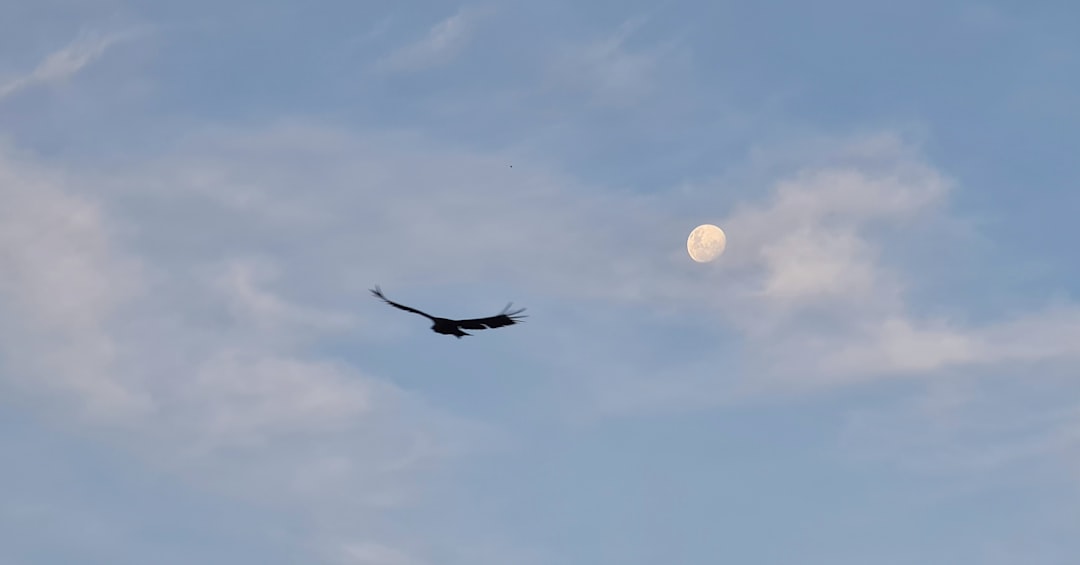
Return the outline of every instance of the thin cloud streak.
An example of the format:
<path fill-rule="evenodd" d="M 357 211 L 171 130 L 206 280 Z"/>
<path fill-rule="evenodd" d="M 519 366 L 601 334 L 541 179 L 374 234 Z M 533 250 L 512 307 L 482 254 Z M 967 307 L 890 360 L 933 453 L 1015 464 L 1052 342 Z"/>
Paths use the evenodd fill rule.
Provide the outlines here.
<path fill-rule="evenodd" d="M 659 73 L 679 55 L 676 44 L 667 44 L 640 49 L 632 49 L 627 46 L 628 42 L 639 29 L 647 23 L 646 18 L 636 18 L 625 22 L 613 34 L 588 42 L 564 46 L 549 63 L 548 73 L 552 82 L 567 89 L 586 92 L 594 104 L 601 106 L 628 107 L 642 101 L 658 90 Z"/>
<path fill-rule="evenodd" d="M 385 72 L 395 73 L 416 72 L 448 64 L 462 52 L 467 45 L 478 21 L 486 12 L 463 8 L 453 15 L 432 26 L 423 38 L 399 48 L 377 61 L 375 65 L 376 69 Z"/>
<path fill-rule="evenodd" d="M 34 69 L 26 75 L 12 79 L 0 85 L 0 101 L 20 91 L 42 85 L 62 82 L 72 77 L 97 60 L 104 56 L 107 51 L 118 43 L 131 40 L 145 33 L 141 28 L 128 31 L 108 34 L 84 34 L 62 49 L 51 54 Z"/>

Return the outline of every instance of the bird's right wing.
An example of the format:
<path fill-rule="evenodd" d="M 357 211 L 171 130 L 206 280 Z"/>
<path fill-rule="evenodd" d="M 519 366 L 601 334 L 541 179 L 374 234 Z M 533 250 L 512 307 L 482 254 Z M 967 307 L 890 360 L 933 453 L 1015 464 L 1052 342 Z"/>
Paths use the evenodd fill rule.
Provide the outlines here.
<path fill-rule="evenodd" d="M 419 310 L 391 301 L 384 296 L 380 288 L 376 285 L 375 289 L 370 290 L 377 298 L 396 308 L 421 315 L 433 320 L 435 319 L 428 314 Z"/>
<path fill-rule="evenodd" d="M 526 309 L 522 308 L 514 311 L 510 311 L 511 303 L 498 315 L 485 318 L 458 320 L 455 321 L 459 328 L 477 330 L 497 328 L 515 324 L 528 316 L 520 315 Z"/>

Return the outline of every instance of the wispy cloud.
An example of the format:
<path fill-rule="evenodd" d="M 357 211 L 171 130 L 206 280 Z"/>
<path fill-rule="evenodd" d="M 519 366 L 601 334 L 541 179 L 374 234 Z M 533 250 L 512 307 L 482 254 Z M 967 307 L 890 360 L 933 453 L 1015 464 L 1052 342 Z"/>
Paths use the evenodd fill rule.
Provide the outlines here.
<path fill-rule="evenodd" d="M 553 83 L 571 91 L 584 92 L 594 104 L 605 106 L 628 106 L 642 101 L 660 89 L 661 74 L 677 63 L 680 56 L 677 43 L 670 42 L 657 45 L 634 47 L 629 44 L 636 32 L 648 22 L 645 18 L 636 18 L 624 22 L 615 32 L 595 40 L 563 46 L 548 63 L 548 74 Z"/>
<path fill-rule="evenodd" d="M 768 204 L 744 206 L 723 221 L 732 232 L 743 236 L 745 245 L 730 254 L 731 265 L 755 273 L 747 298 L 754 298 L 736 323 L 763 348 L 784 342 L 787 360 L 775 363 L 775 372 L 799 376 L 783 380 L 804 385 L 851 382 L 889 376 L 930 376 L 946 369 L 1051 359 L 1068 360 L 1080 356 L 1080 347 L 1057 337 L 1074 330 L 1080 321 L 1080 311 L 1073 302 L 1047 302 L 1044 309 L 973 324 L 935 314 L 924 306 L 918 314 L 908 294 L 908 286 L 919 283 L 919 274 L 889 259 L 882 249 L 900 239 L 925 237 L 924 226 L 951 221 L 946 202 L 953 183 L 899 146 L 891 149 L 896 159 L 891 166 L 856 164 L 809 171 L 778 183 Z M 880 139 L 866 142 L 882 148 Z"/>
<path fill-rule="evenodd" d="M 102 417 L 151 409 L 152 401 L 115 372 L 122 348 L 110 328 L 110 320 L 125 299 L 141 291 L 139 264 L 116 254 L 109 243 L 110 236 L 98 203 L 64 189 L 67 178 L 11 155 L 7 147 L 0 147 L 0 197 L 5 203 L 0 212 L 0 268 L 6 274 L 0 282 L 0 299 L 9 313 L 0 324 L 0 332 L 8 373 L 27 375 L 21 385 L 32 389 L 38 378 L 49 378 L 51 388 L 77 397 L 85 408 Z"/>
<path fill-rule="evenodd" d="M 130 449 L 150 464 L 167 467 L 195 485 L 315 515 L 335 512 L 354 519 L 414 501 L 418 479 L 461 446 L 472 441 L 474 426 L 427 405 L 409 392 L 347 364 L 315 354 L 306 347 L 315 336 L 350 331 L 352 318 L 298 302 L 276 286 L 274 263 L 235 253 L 200 255 L 188 264 L 182 256 L 140 253 L 116 217 L 118 201 L 102 200 L 101 177 L 59 173 L 33 158 L 2 147 L 0 159 L 0 268 L 4 273 L 0 286 L 0 350 L 3 360 L 0 382 L 10 395 L 101 433 L 108 442 Z M 130 227 L 150 238 L 183 239 L 191 226 L 139 224 Z"/>
<path fill-rule="evenodd" d="M 125 32 L 105 34 L 84 34 L 62 49 L 50 55 L 28 74 L 8 80 L 0 85 L 0 100 L 22 90 L 36 86 L 64 81 L 75 75 L 102 56 L 115 44 L 137 37 L 142 31 L 137 29 Z"/>
<path fill-rule="evenodd" d="M 421 562 L 401 551 L 382 544 L 369 542 L 359 542 L 345 545 L 340 552 L 340 565 L 421 565 Z"/>
<path fill-rule="evenodd" d="M 768 180 L 762 197 L 746 198 L 717 221 L 729 234 L 729 249 L 717 264 L 697 265 L 687 260 L 682 244 L 702 209 L 716 204 L 718 191 L 642 196 L 616 195 L 560 172 L 508 169 L 505 158 L 448 147 L 415 135 L 388 133 L 353 134 L 311 123 L 295 122 L 257 129 L 216 129 L 190 135 L 157 160 L 133 161 L 108 177 L 107 214 L 94 205 L 97 187 L 63 179 L 8 156 L 7 202 L 23 202 L 0 233 L 0 249 L 10 249 L 5 307 L 19 309 L 25 326 L 52 322 L 70 344 L 108 338 L 115 352 L 99 381 L 71 372 L 52 372 L 35 385 L 43 396 L 67 383 L 108 383 L 147 402 L 155 417 L 129 415 L 131 444 L 216 489 L 295 504 L 313 513 L 352 516 L 346 505 L 374 509 L 410 501 L 416 479 L 463 443 L 484 435 L 365 369 L 362 353 L 372 340 L 357 334 L 355 320 L 410 331 L 416 324 L 383 307 L 363 310 L 369 285 L 499 284 L 548 304 L 549 315 L 533 317 L 525 331 L 491 336 L 505 347 L 560 352 L 536 360 L 538 372 L 565 380 L 591 410 L 684 409 L 737 400 L 740 394 L 768 394 L 846 386 L 899 376 L 929 378 L 948 370 L 1007 363 L 1073 362 L 1080 313 L 1070 302 L 974 325 L 912 307 L 908 284 L 921 275 L 882 252 L 889 237 L 914 237 L 929 217 L 948 218 L 949 180 L 895 136 L 850 139 L 834 151 L 842 157 Z M 348 336 L 360 359 L 350 365 L 319 354 L 316 337 Z M 665 327 L 693 330 L 698 348 L 654 340 Z M 361 543 L 353 561 L 406 558 Z M 138 238 L 120 238 L 108 226 L 116 214 Z M 651 352 L 679 347 L 685 359 L 654 359 Z M 68 311 L 54 297 L 85 296 Z M 54 227 L 30 239 L 23 234 L 32 225 Z M 43 357 L 44 346 L 23 351 L 27 360 Z M 74 265 L 80 270 L 44 285 L 53 276 Z M 297 184 L 320 188 L 299 194 Z"/>
<path fill-rule="evenodd" d="M 1048 11 L 1023 26 L 967 13 L 858 14 L 856 32 L 842 14 L 813 11 L 814 25 L 798 26 L 743 9 L 733 22 L 693 21 L 703 7 L 677 6 L 652 19 L 632 17 L 641 5 L 503 3 L 497 22 L 474 4 L 380 10 L 359 2 L 325 14 L 289 2 L 208 10 L 209 2 L 142 12 L 157 25 L 151 51 L 116 31 L 141 20 L 112 0 L 48 1 L 1 21 L 0 117 L 14 146 L 0 144 L 0 379 L 7 444 L 18 444 L 0 478 L 21 492 L 0 514 L 9 529 L 0 561 L 144 563 L 164 554 L 179 560 L 384 565 L 631 562 L 671 554 L 683 561 L 752 561 L 761 532 L 779 533 L 786 560 L 873 562 L 884 546 L 894 560 L 917 563 L 942 554 L 977 563 L 980 537 L 1002 542 L 998 562 L 1068 561 L 1039 547 L 1076 545 L 1073 492 L 1079 449 L 1080 302 L 1047 290 L 1077 273 L 1065 262 L 1049 280 L 1016 264 L 1068 251 L 1065 236 L 1024 244 L 1044 232 L 1023 222 L 1053 216 L 1025 197 L 1027 216 L 1007 210 L 1012 186 L 1054 188 L 1070 165 L 1059 143 L 1026 143 L 1022 170 L 1005 159 L 969 159 L 1006 151 L 994 140 L 1054 133 L 1023 112 L 985 121 L 1032 85 L 1069 75 L 1025 64 L 1072 40 Z M 494 312 L 508 300 L 529 308 L 527 324 L 458 341 L 432 334 L 423 319 L 384 306 L 367 292 L 377 282 L 395 299 L 446 315 Z M 913 140 L 891 133 L 828 138 L 806 133 L 887 123 L 897 107 L 931 120 L 932 159 Z M 712 264 L 689 262 L 684 245 L 690 228 L 705 221 L 722 225 L 730 236 L 726 254 Z M 967 45 L 926 61 L 897 41 L 896 21 Z M 922 534 L 1004 499 L 1015 512 L 934 540 Z M 863 49 L 859 100 L 826 63 L 852 49 Z M 797 522 L 839 494 L 846 502 L 807 538 Z M 693 526 L 704 517 L 736 526 L 735 543 L 718 544 Z M 1008 232 L 973 233 L 964 213 L 1008 216 Z M 916 73 L 902 84 L 875 70 L 873 61 Z M 745 161 L 742 149 L 778 137 L 791 154 L 766 147 Z M 971 71 L 944 92 L 928 79 L 958 70 Z M 997 73 L 973 72 L 972 55 L 1005 62 Z M 836 492 L 814 490 L 807 476 L 838 476 Z M 766 518 L 738 516 L 746 492 Z M 644 499 L 589 485 L 612 479 Z M 358 55 L 369 76 L 337 71 Z M 799 92 L 788 104 L 762 103 L 776 92 Z M 1067 225 L 1066 198 L 1048 194 Z M 279 49 L 264 48 L 290 38 L 316 38 Z M 921 504 L 933 496 L 951 497 L 944 508 Z M 59 36 L 77 25 L 103 33 Z M 839 451 L 827 443 L 846 421 Z"/>
<path fill-rule="evenodd" d="M 387 281 L 406 272 L 419 279 L 437 274 L 445 285 L 493 274 L 539 292 L 617 304 L 654 304 L 684 312 L 709 310 L 748 340 L 746 353 L 767 375 L 796 386 L 825 386 L 905 374 L 926 374 L 956 365 L 1069 357 L 1075 349 L 1050 335 L 1066 335 L 1078 317 L 1068 306 L 976 326 L 914 312 L 905 293 L 917 276 L 881 252 L 886 237 L 916 237 L 932 217 L 948 222 L 947 198 L 953 182 L 923 162 L 909 145 L 892 135 L 861 138 L 837 146 L 834 162 L 775 179 L 765 200 L 745 201 L 719 222 L 729 232 L 731 243 L 720 263 L 702 268 L 688 265 L 679 244 L 690 222 L 674 196 L 612 197 L 558 174 L 534 172 L 528 175 L 507 169 L 500 158 L 422 147 L 420 140 L 389 136 L 349 137 L 321 127 L 294 125 L 202 142 L 200 152 L 250 143 L 264 151 L 259 164 L 234 161 L 221 170 L 219 159 L 183 160 L 183 171 L 203 170 L 209 178 L 237 178 L 268 211 L 257 219 L 324 242 L 325 265 L 340 264 L 343 270 L 327 279 L 354 280 L 353 264 L 337 259 L 346 255 L 364 263 L 368 276 Z M 267 173 L 266 163 L 285 165 L 290 158 L 321 165 L 321 186 L 354 186 L 357 178 L 380 178 L 349 191 L 331 189 L 305 197 L 303 204 L 319 222 L 297 224 L 271 213 L 293 200 L 292 172 Z M 182 169 L 157 176 L 186 182 Z M 480 183 L 468 171 L 491 170 Z M 207 190 L 201 183 L 181 190 L 195 194 Z M 786 344 L 784 357 L 770 353 L 777 344 Z M 422 152 L 425 168 L 411 167 Z M 349 210 L 349 218 L 339 217 L 337 210 Z M 409 258 L 427 256 L 421 264 Z"/>
<path fill-rule="evenodd" d="M 994 366 L 1049 362 L 1074 364 L 1080 356 L 1080 348 L 1067 338 L 1080 322 L 1080 310 L 1070 301 L 1047 302 L 1045 308 L 1018 315 L 1008 312 L 976 324 L 914 305 L 908 290 L 925 275 L 891 258 L 884 250 L 903 241 L 929 237 L 926 227 L 951 222 L 947 198 L 954 182 L 923 162 L 912 148 L 896 138 L 878 136 L 854 140 L 834 152 L 848 157 L 774 180 L 766 198 L 740 203 L 727 216 L 713 219 L 730 233 L 728 251 L 717 264 L 691 270 L 675 246 L 661 254 L 633 238 L 617 243 L 589 238 L 587 222 L 562 228 L 608 249 L 599 253 L 612 273 L 619 269 L 623 278 L 591 277 L 587 268 L 578 271 L 578 296 L 593 283 L 607 290 L 604 298 L 661 305 L 690 319 L 710 319 L 717 352 L 652 373 L 629 366 L 597 390 L 616 405 L 647 407 L 657 403 L 691 406 L 728 401 L 750 391 L 775 393 L 836 387 L 900 377 L 931 378 L 950 370 L 983 371 Z M 629 212 L 623 200 L 619 214 L 627 233 L 683 233 L 693 226 L 657 198 L 653 203 L 654 226 Z M 738 337 L 737 352 L 720 345 Z M 699 191 L 702 207 L 714 197 Z M 594 367 L 591 372 L 612 374 Z"/>
<path fill-rule="evenodd" d="M 252 322 L 250 329 L 256 331 L 273 332 L 285 329 L 298 329 L 302 331 L 315 331 L 339 332 L 352 328 L 355 324 L 354 319 L 346 314 L 332 311 L 324 311 L 288 302 L 264 287 L 280 275 L 280 268 L 277 264 L 264 259 L 233 259 L 213 281 L 229 302 L 229 310 L 239 319 Z"/>
<path fill-rule="evenodd" d="M 462 8 L 456 13 L 431 27 L 423 38 L 398 48 L 376 62 L 376 69 L 388 72 L 410 72 L 423 70 L 447 64 L 457 57 L 467 45 L 474 30 L 483 12 L 473 9 Z"/>
<path fill-rule="evenodd" d="M 856 457 L 891 461 L 904 468 L 924 473 L 949 474 L 967 474 L 973 470 L 988 476 L 1009 468 L 1034 462 L 1044 464 L 1064 461 L 1071 467 L 1080 455 L 1080 408 L 1075 401 L 1077 386 L 1066 379 L 1053 385 L 1034 383 L 1029 379 L 1012 377 L 997 371 L 980 380 L 955 378 L 936 383 L 889 406 L 860 407 L 847 416 L 841 443 Z"/>

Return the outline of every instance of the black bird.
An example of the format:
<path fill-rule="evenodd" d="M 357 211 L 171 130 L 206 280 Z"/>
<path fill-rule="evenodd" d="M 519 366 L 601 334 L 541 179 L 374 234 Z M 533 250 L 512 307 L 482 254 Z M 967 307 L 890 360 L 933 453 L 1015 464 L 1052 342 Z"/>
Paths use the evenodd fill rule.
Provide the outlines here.
<path fill-rule="evenodd" d="M 517 323 L 527 316 L 520 315 L 525 309 L 510 311 L 511 303 L 498 315 L 484 318 L 457 320 L 435 317 L 419 310 L 390 301 L 383 294 L 380 288 L 376 285 L 375 289 L 371 290 L 374 295 L 388 304 L 402 310 L 422 315 L 433 321 L 431 328 L 436 333 L 455 336 L 459 339 L 463 336 L 473 335 L 462 331 L 462 329 L 478 330 L 503 327 Z"/>

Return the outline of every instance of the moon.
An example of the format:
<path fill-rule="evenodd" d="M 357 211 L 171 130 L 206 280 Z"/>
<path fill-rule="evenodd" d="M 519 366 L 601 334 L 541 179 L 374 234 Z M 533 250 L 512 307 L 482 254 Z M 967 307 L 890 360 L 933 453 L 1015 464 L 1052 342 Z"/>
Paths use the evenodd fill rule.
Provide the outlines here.
<path fill-rule="evenodd" d="M 692 230 L 687 241 L 687 250 L 692 260 L 700 263 L 709 262 L 715 259 L 723 253 L 726 247 L 726 236 L 722 229 L 712 224 L 703 224 Z"/>

